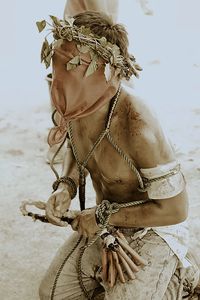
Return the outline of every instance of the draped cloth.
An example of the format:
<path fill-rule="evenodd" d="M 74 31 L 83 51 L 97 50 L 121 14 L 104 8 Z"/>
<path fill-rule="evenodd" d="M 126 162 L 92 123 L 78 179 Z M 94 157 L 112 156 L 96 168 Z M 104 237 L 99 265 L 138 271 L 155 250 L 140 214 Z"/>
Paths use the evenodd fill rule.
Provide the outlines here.
<path fill-rule="evenodd" d="M 69 42 L 65 41 L 55 52 L 53 59 L 53 77 L 51 89 L 51 93 L 52 101 L 61 117 L 58 125 L 50 130 L 48 137 L 48 142 L 50 146 L 57 144 L 62 142 L 66 134 L 68 122 L 88 115 L 94 112 L 100 108 L 116 94 L 119 85 L 118 78 L 113 78 L 107 84 L 104 74 L 104 64 L 103 60 L 99 59 L 98 70 L 94 72 L 91 76 L 85 77 L 85 72 L 91 60 L 88 54 L 81 54 L 82 65 L 78 66 L 75 70 L 66 71 L 66 63 L 76 55 L 81 53 L 79 53 L 74 42 Z M 118 0 L 67 0 L 64 12 L 64 18 L 68 16 L 72 16 L 85 11 L 94 11 L 105 12 L 112 17 L 113 21 L 116 21 L 118 9 Z"/>
<path fill-rule="evenodd" d="M 51 90 L 51 97 L 54 105 L 61 117 L 59 125 L 51 129 L 48 138 L 48 142 L 50 146 L 62 142 L 66 134 L 69 120 L 76 120 L 89 115 L 101 108 L 105 104 L 110 101 L 117 92 L 119 85 L 119 80 L 115 75 L 107 83 L 104 73 L 105 65 L 103 59 L 99 58 L 98 61 L 98 68 L 92 75 L 86 76 L 85 75 L 87 68 L 91 61 L 89 53 L 80 53 L 77 48 L 75 42 L 63 41 L 63 44 L 56 49 L 52 59 L 53 63 L 52 83 Z M 81 64 L 73 70 L 66 70 L 66 63 L 70 61 L 73 57 L 79 55 L 81 58 Z"/>

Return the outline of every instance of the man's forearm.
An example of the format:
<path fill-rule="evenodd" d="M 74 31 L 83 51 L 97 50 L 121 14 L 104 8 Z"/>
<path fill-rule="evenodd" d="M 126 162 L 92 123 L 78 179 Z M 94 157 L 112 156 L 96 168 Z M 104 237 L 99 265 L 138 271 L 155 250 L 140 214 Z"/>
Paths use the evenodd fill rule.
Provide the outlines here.
<path fill-rule="evenodd" d="M 69 177 L 73 179 L 77 187 L 79 184 L 79 174 L 76 161 L 73 154 L 72 149 L 69 147 L 67 147 L 67 149 L 63 162 L 61 177 Z"/>
<path fill-rule="evenodd" d="M 184 192 L 183 193 L 172 198 L 155 201 L 151 201 L 142 205 L 134 206 L 126 208 L 122 208 L 116 213 L 111 216 L 109 223 L 110 225 L 126 227 L 147 227 L 166 226 L 176 224 L 181 222 L 185 220 L 187 216 L 187 200 Z"/>

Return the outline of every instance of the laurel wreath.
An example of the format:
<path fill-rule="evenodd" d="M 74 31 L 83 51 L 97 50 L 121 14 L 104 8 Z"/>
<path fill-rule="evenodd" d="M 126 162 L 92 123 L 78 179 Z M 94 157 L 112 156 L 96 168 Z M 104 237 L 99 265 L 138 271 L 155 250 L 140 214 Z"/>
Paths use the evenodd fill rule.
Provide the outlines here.
<path fill-rule="evenodd" d="M 77 48 L 80 53 L 90 53 L 91 61 L 87 68 L 85 75 L 86 77 L 92 75 L 98 68 L 98 60 L 100 56 L 105 62 L 105 67 L 104 72 L 106 80 L 109 81 L 113 75 L 119 75 L 120 78 L 126 78 L 128 81 L 132 75 L 139 77 L 138 71 L 143 69 L 137 64 L 133 55 L 131 55 L 127 58 L 121 55 L 120 48 L 115 44 L 110 43 L 105 37 L 100 37 L 95 35 L 91 32 L 90 28 L 84 26 L 78 27 L 74 24 L 74 17 L 69 17 L 64 20 L 59 19 L 54 16 L 50 16 L 52 23 L 52 25 L 45 20 L 40 21 L 36 22 L 39 32 L 42 32 L 49 24 L 49 29 L 53 36 L 53 41 L 49 43 L 46 36 L 41 49 L 41 62 L 45 62 L 44 63 L 47 69 L 50 66 L 54 50 L 62 44 L 64 40 L 71 41 L 75 41 L 77 45 Z M 82 64 L 81 57 L 80 55 L 76 55 L 71 60 L 66 63 L 66 71 L 72 70 Z"/>

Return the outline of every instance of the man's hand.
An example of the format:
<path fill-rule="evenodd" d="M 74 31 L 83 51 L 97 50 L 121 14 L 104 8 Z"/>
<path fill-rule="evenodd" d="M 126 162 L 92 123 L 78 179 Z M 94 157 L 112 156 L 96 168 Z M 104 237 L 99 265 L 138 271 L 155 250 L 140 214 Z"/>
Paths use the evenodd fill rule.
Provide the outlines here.
<path fill-rule="evenodd" d="M 65 226 L 69 225 L 65 222 L 61 221 L 61 218 L 66 212 L 68 210 L 71 203 L 71 198 L 66 185 L 64 185 L 60 184 L 59 188 L 53 193 L 52 194 L 48 200 L 47 204 L 46 205 L 46 214 L 47 218 L 49 221 L 51 223 L 58 226 Z"/>
<path fill-rule="evenodd" d="M 82 235 L 86 237 L 93 237 L 99 229 L 99 228 L 97 225 L 95 217 L 95 208 L 91 208 L 89 209 L 83 210 L 74 220 L 71 224 L 71 225 L 73 229 L 74 230 L 78 231 L 80 235 Z"/>

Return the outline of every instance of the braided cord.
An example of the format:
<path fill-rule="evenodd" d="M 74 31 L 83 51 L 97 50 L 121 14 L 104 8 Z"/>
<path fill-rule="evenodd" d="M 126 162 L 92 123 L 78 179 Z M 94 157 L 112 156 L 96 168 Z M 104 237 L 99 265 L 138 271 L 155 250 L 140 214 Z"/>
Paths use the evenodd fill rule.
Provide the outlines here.
<path fill-rule="evenodd" d="M 89 152 L 86 158 L 82 164 L 83 167 L 87 167 L 85 166 L 87 165 L 89 160 L 93 154 L 93 153 L 99 145 L 104 138 L 107 133 L 107 130 L 103 130 L 96 141 L 95 142 L 93 146 Z"/>
<path fill-rule="evenodd" d="M 76 184 L 73 179 L 67 176 L 62 176 L 64 177 L 61 177 L 54 182 L 52 186 L 54 192 L 55 191 L 58 189 L 60 183 L 64 183 L 68 185 L 71 190 L 70 196 L 72 200 L 73 199 L 75 198 L 77 193 L 77 189 Z"/>
<path fill-rule="evenodd" d="M 118 101 L 121 90 L 121 88 L 120 86 L 115 97 L 115 99 L 110 112 L 108 118 L 107 122 L 106 127 L 100 134 L 96 140 L 93 146 L 87 155 L 85 160 L 81 163 L 79 159 L 77 150 L 75 144 L 73 134 L 72 123 L 73 122 L 69 121 L 69 134 L 73 152 L 79 168 L 81 168 L 80 169 L 84 167 L 85 168 L 88 163 L 89 160 L 96 149 L 104 138 L 106 134 L 108 134 L 111 123 L 112 117 L 116 106 Z"/>
<path fill-rule="evenodd" d="M 80 169 L 81 165 L 81 161 L 80 163 L 76 147 L 75 146 L 74 138 L 72 128 L 72 123 L 73 122 L 69 121 L 68 126 L 68 131 L 71 144 L 73 153 L 75 157 L 77 164 Z"/>
<path fill-rule="evenodd" d="M 116 213 L 122 208 L 133 206 L 136 206 L 150 201 L 148 200 L 140 200 L 127 203 L 120 203 L 122 204 L 115 203 L 111 203 L 107 200 L 103 200 L 101 204 L 97 206 L 98 211 L 99 209 L 99 214 L 104 212 L 106 212 L 106 218 L 104 218 L 104 221 L 100 229 L 93 238 L 89 241 L 86 238 L 85 244 L 80 250 L 78 261 L 78 278 L 80 286 L 85 295 L 87 299 L 91 300 L 92 298 L 89 294 L 83 282 L 82 273 L 82 260 L 85 250 L 96 242 L 108 225 L 110 217 L 113 213 Z"/>
<path fill-rule="evenodd" d="M 52 121 L 55 126 L 58 126 L 57 121 L 56 123 L 55 117 L 57 110 L 55 109 L 52 114 L 51 117 Z"/>
<path fill-rule="evenodd" d="M 105 129 L 101 133 L 97 139 L 83 162 L 80 161 L 74 140 L 72 126 L 72 121 L 69 122 L 68 131 L 71 144 L 72 148 L 77 164 L 79 172 L 79 196 L 81 209 L 84 209 L 85 201 L 85 168 L 89 160 L 96 149 L 104 138 L 106 136 L 111 143 L 128 164 L 132 170 L 136 173 L 141 187 L 144 188 L 143 182 L 141 177 L 134 165 L 131 161 L 123 152 L 112 139 L 110 135 L 109 130 L 111 125 L 112 117 L 118 101 L 121 90 L 120 86 L 116 95 L 109 114 L 106 124 Z M 143 200 L 135 201 L 128 203 L 116 204 L 118 203 L 111 203 L 105 199 L 101 204 L 97 206 L 97 210 L 99 211 L 99 215 L 103 216 L 103 212 L 107 211 L 106 212 L 106 218 L 102 219 L 102 225 L 100 229 L 96 234 L 90 241 L 86 240 L 85 245 L 81 247 L 78 261 L 78 277 L 80 286 L 83 292 L 87 299 L 92 299 L 85 287 L 83 282 L 82 273 L 82 259 L 85 250 L 96 242 L 101 235 L 103 231 L 108 225 L 111 214 L 118 212 L 120 208 L 123 208 L 142 204 L 147 202 L 149 200 Z"/>
<path fill-rule="evenodd" d="M 59 175 L 54 166 L 54 161 L 56 157 L 65 143 L 67 138 L 67 132 L 63 140 L 59 146 L 57 150 L 54 154 L 50 163 L 50 166 L 55 175 L 58 181 L 59 178 Z"/>
<path fill-rule="evenodd" d="M 70 121 L 69 120 L 68 131 L 73 153 L 77 163 L 79 174 L 79 193 L 80 209 L 83 210 L 85 209 L 85 186 L 86 182 L 85 173 L 85 169 L 87 165 L 89 160 L 98 146 L 99 146 L 101 142 L 109 131 L 113 114 L 118 101 L 121 90 L 121 86 L 119 86 L 119 88 L 114 98 L 113 97 L 114 101 L 111 108 L 106 125 L 106 127 L 100 134 L 96 140 L 93 146 L 90 150 L 86 157 L 86 158 L 82 163 L 79 159 L 78 153 L 75 144 L 73 134 L 72 122 Z"/>
<path fill-rule="evenodd" d="M 175 175 L 180 172 L 180 168 L 181 170 L 180 164 L 177 165 L 166 174 L 155 178 L 149 179 L 145 177 L 142 177 L 144 182 L 148 184 L 148 185 L 152 183 L 152 182 L 156 182 L 162 180 L 162 179 L 166 179 L 174 175 Z"/>
<path fill-rule="evenodd" d="M 82 235 L 78 240 L 74 247 L 72 249 L 66 257 L 60 266 L 60 267 L 57 272 L 53 285 L 51 293 L 51 298 L 49 299 L 54 300 L 54 297 L 57 284 L 58 280 L 63 269 L 66 263 L 69 258 L 73 253 L 76 249 L 80 243 L 82 239 Z"/>
<path fill-rule="evenodd" d="M 145 187 L 143 181 L 143 180 L 139 172 L 132 161 L 123 151 L 116 143 L 112 137 L 109 131 L 106 136 L 111 144 L 115 149 L 128 165 L 130 168 L 135 174 L 136 175 L 139 182 L 140 188 L 141 190 L 145 191 Z"/>
<path fill-rule="evenodd" d="M 123 208 L 140 205 L 149 202 L 149 200 L 138 200 L 130 202 L 124 203 L 111 203 L 107 200 L 103 200 L 97 207 L 95 212 L 96 218 L 98 221 L 98 226 L 102 229 L 104 229 L 108 225 L 111 215 L 118 212 L 121 208 Z"/>
<path fill-rule="evenodd" d="M 86 238 L 85 243 L 85 245 L 84 246 L 80 248 L 80 251 L 78 261 L 78 276 L 79 284 L 83 292 L 87 299 L 91 300 L 92 298 L 89 294 L 83 282 L 82 273 L 82 259 L 85 251 L 88 246 L 88 238 Z M 96 242 L 96 237 L 95 240 Z"/>
<path fill-rule="evenodd" d="M 115 109 L 118 102 L 121 91 L 121 86 L 119 86 L 119 88 L 115 97 L 115 99 L 112 105 L 108 118 L 106 126 L 106 132 L 107 130 L 107 133 L 110 128 L 113 114 Z"/>

